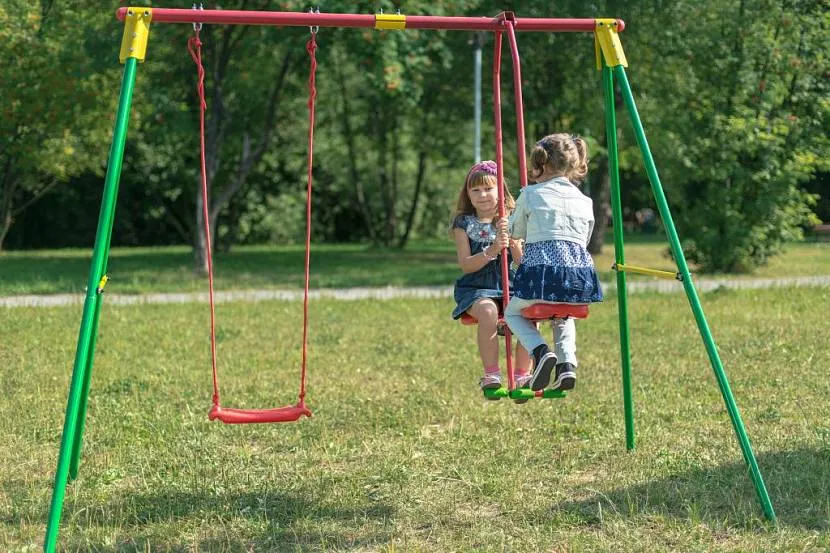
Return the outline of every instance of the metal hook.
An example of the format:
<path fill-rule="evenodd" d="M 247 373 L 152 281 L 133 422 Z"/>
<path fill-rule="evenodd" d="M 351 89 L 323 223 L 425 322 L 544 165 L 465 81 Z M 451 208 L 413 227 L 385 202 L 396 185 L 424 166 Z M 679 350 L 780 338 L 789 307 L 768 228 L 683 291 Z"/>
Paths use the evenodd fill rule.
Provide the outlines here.
<path fill-rule="evenodd" d="M 319 31 L 319 25 L 314 25 L 316 26 L 309 26 L 310 33 L 315 36 L 318 31 Z M 316 9 L 316 13 L 314 8 L 309 8 L 309 13 L 312 14 L 319 14 L 320 12 L 319 5 Z"/>
<path fill-rule="evenodd" d="M 193 28 L 195 32 L 199 32 L 202 28 L 202 23 L 200 22 L 198 23 L 194 22 L 193 24 Z M 191 6 L 193 10 L 199 9 L 197 10 L 203 10 L 203 6 L 200 2 L 198 9 L 195 3 Z"/>

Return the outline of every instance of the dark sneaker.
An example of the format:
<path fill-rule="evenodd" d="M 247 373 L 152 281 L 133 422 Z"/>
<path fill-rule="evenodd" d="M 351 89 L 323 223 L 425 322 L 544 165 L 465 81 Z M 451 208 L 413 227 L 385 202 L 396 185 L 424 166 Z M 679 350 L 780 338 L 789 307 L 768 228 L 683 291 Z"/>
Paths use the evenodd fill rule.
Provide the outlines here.
<path fill-rule="evenodd" d="M 576 375 L 576 367 L 570 363 L 563 363 L 556 365 L 556 377 L 552 389 L 557 390 L 570 390 L 575 387 Z"/>
<path fill-rule="evenodd" d="M 529 383 L 531 389 L 535 391 L 543 389 L 547 387 L 551 379 L 551 375 L 556 365 L 557 357 L 549 348 L 546 344 L 542 344 L 533 350 L 534 366 L 535 368 Z"/>

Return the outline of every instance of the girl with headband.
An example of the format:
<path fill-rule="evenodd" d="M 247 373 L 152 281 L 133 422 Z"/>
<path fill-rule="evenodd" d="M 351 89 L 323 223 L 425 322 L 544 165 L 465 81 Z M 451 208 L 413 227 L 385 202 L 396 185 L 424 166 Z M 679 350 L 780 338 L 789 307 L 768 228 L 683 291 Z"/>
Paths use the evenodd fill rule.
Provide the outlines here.
<path fill-rule="evenodd" d="M 498 188 L 496 163 L 489 160 L 474 164 L 469 171 L 459 194 L 451 228 L 451 233 L 456 246 L 458 262 L 464 274 L 455 282 L 454 297 L 457 304 L 451 316 L 458 320 L 465 312 L 478 319 L 477 342 L 484 373 L 480 381 L 481 390 L 498 388 L 502 386 L 497 328 L 503 292 L 500 256 L 503 249 L 509 247 L 508 265 L 522 257 L 522 241 L 508 239 L 507 220 L 498 218 Z M 514 375 L 517 388 L 526 385 L 530 378 L 529 369 L 529 356 L 526 350 L 519 345 L 516 349 L 515 370 Z M 505 206 L 509 215 L 516 203 L 505 186 Z M 511 280 L 514 272 L 511 266 L 510 275 Z"/>

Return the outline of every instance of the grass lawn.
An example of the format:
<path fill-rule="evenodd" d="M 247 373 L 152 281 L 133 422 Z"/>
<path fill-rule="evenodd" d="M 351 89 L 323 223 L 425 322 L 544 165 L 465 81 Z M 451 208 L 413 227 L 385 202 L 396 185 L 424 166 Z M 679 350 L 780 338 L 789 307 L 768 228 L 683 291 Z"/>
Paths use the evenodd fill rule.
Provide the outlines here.
<path fill-rule="evenodd" d="M 364 286 L 450 286 L 460 274 L 453 245 L 448 241 L 415 243 L 405 250 L 372 249 L 362 245 L 314 245 L 312 251 L 311 286 L 317 288 Z M 116 248 L 112 250 L 108 270 L 111 279 L 106 288 L 112 293 L 203 292 L 207 290 L 206 280 L 195 276 L 192 270 L 192 257 L 188 247 L 167 247 L 163 248 Z M 74 249 L 0 253 L 0 296 L 25 294 L 81 293 L 86 286 L 92 249 Z M 304 246 L 250 246 L 236 248 L 227 254 L 217 253 L 215 262 L 216 288 L 220 290 L 271 288 L 303 288 Z M 777 257 L 751 275 L 739 275 L 739 278 L 830 275 L 830 243 L 801 243 L 789 245 L 785 254 Z M 667 244 L 662 241 L 647 240 L 637 237 L 626 244 L 626 260 L 629 264 L 674 271 L 670 258 L 666 256 Z M 613 244 L 607 244 L 602 254 L 594 259 L 604 281 L 612 280 Z M 733 278 L 737 275 L 719 275 L 715 278 Z M 632 279 L 653 278 L 631 275 Z"/>
<path fill-rule="evenodd" d="M 830 328 L 826 321 L 829 288 L 772 290 L 718 290 L 701 296 L 779 520 L 777 529 L 765 522 L 684 295 L 641 294 L 630 300 L 634 382 L 638 444 L 634 452 L 625 452 L 615 300 L 594 307 L 590 318 L 579 323 L 580 366 L 578 388 L 564 400 L 532 401 L 524 406 L 483 400 L 475 387 L 479 371 L 472 329 L 450 321 L 451 299 L 341 302 L 322 299 L 311 304 L 309 403 L 316 417 L 292 424 L 233 427 L 206 421 L 211 391 L 206 305 L 103 306 L 81 477 L 67 489 L 60 544 L 67 551 L 143 552 L 352 551 L 642 552 L 647 551 L 827 551 L 830 547 Z M 80 314 L 76 307 L 0 310 L 0 437 L 0 552 L 37 551 L 42 543 Z M 294 401 L 299 372 L 302 305 L 299 301 L 219 304 L 222 403 L 239 407 L 270 407 Z"/>

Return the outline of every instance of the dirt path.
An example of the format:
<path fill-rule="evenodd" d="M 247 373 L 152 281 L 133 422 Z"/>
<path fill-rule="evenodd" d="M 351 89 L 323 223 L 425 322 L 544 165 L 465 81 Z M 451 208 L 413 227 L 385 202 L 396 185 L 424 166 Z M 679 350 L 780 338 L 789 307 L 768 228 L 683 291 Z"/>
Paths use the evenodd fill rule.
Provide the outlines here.
<path fill-rule="evenodd" d="M 452 296 L 452 286 L 404 287 L 321 289 L 311 291 L 310 298 L 330 298 L 340 300 L 353 300 L 368 299 L 387 300 L 397 298 L 440 298 Z M 721 287 L 732 289 L 751 289 L 781 287 L 830 286 L 830 276 L 742 279 L 696 279 L 695 283 L 698 291 L 707 292 Z M 107 294 L 106 303 L 120 305 L 208 302 L 208 293 L 158 293 L 137 295 Z M 0 307 L 46 307 L 84 304 L 84 294 L 57 294 L 53 295 L 27 295 L 0 297 Z M 272 300 L 297 301 L 303 298 L 302 290 L 238 290 L 216 292 L 215 298 L 217 302 L 251 302 Z M 683 289 L 678 281 L 661 280 L 657 281 L 634 281 L 627 284 L 628 291 L 632 294 L 647 292 L 668 293 L 681 293 Z M 615 283 L 605 284 L 605 290 L 610 292 L 616 288 Z"/>

